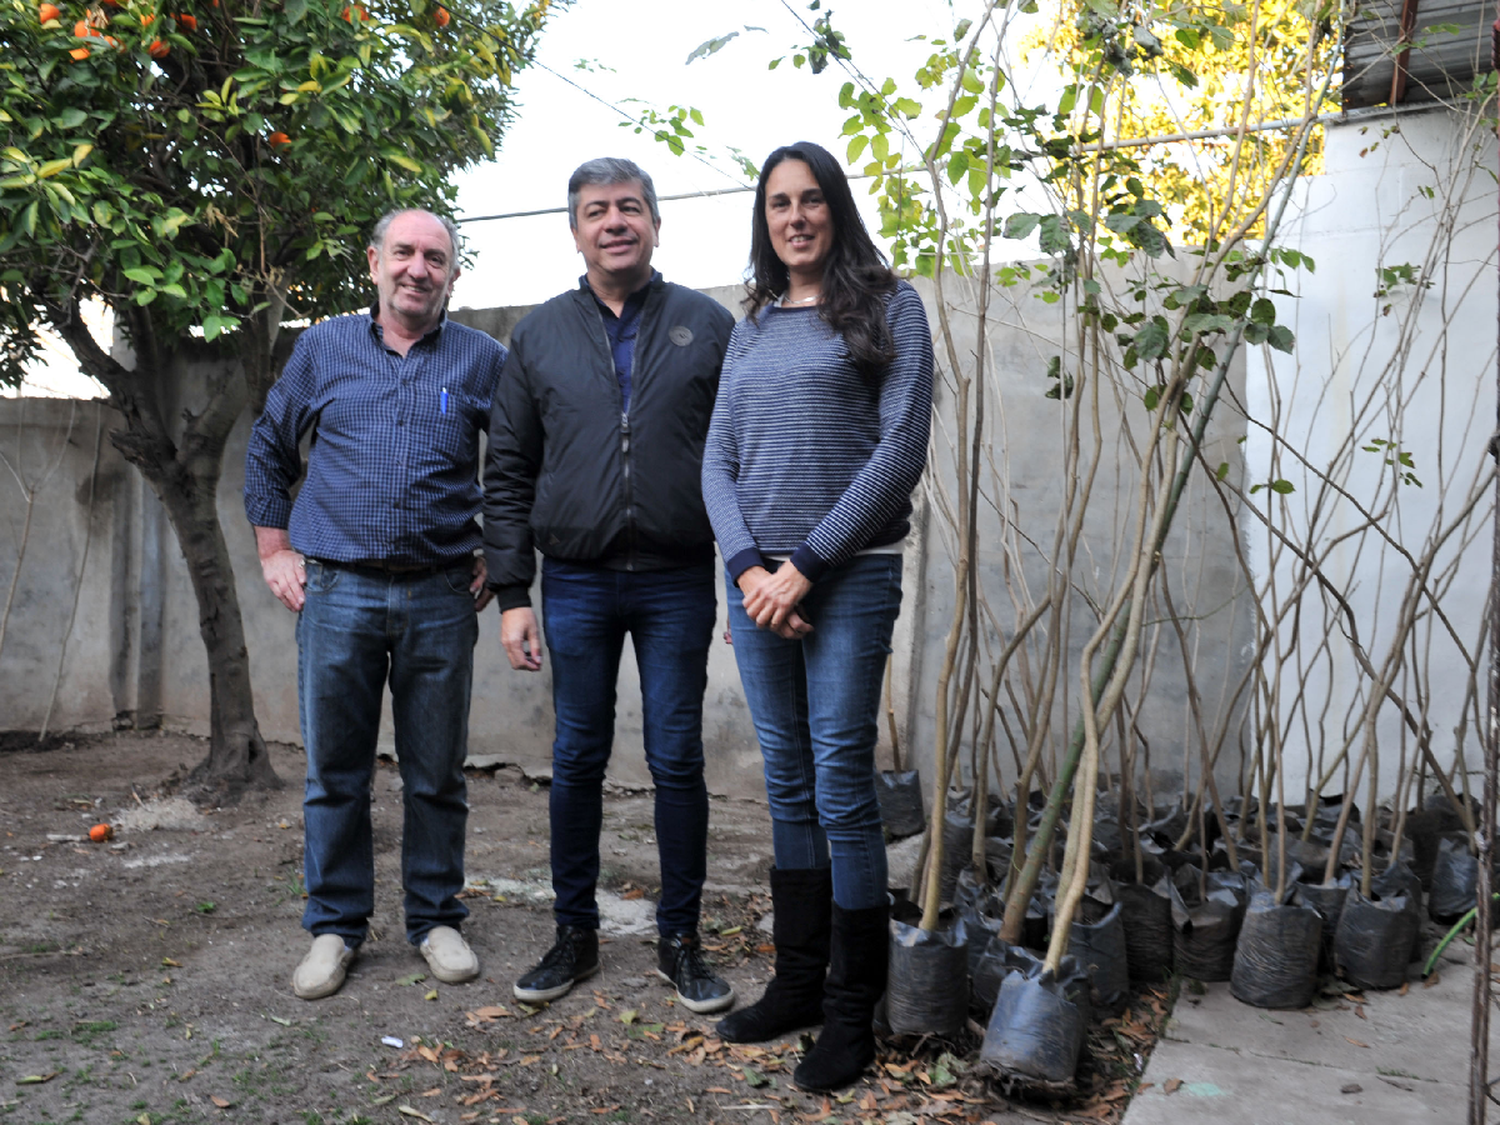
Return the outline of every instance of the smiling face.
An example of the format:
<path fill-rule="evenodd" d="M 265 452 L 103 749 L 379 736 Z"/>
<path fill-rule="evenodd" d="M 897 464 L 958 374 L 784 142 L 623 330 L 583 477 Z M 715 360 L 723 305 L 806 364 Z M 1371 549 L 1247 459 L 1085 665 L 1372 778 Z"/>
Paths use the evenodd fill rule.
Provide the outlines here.
<path fill-rule="evenodd" d="M 589 283 L 597 290 L 633 292 L 645 285 L 651 276 L 651 258 L 658 243 L 659 221 L 653 221 L 641 182 L 630 180 L 621 183 L 584 185 L 579 191 L 574 234 L 576 247 L 585 259 Z"/>
<path fill-rule="evenodd" d="M 765 213 L 771 246 L 794 280 L 806 283 L 819 283 L 834 242 L 834 226 L 828 205 L 809 165 L 801 160 L 789 158 L 783 160 L 772 169 L 766 182 Z"/>
<path fill-rule="evenodd" d="M 414 211 L 400 213 L 391 222 L 380 248 L 370 247 L 367 251 L 371 277 L 378 290 L 380 320 L 385 324 L 395 324 L 412 333 L 426 332 L 438 323 L 452 286 L 459 274 L 448 232 L 437 218 L 425 212 Z"/>

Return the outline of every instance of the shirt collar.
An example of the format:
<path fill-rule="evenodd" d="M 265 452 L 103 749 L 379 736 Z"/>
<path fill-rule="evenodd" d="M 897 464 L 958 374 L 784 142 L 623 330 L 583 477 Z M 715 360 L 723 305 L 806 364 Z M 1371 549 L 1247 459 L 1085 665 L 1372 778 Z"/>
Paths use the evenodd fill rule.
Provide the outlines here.
<path fill-rule="evenodd" d="M 625 302 L 626 306 L 643 304 L 648 291 L 663 279 L 660 271 L 653 269 L 651 276 L 645 284 L 637 290 L 628 295 Z M 594 292 L 585 273 L 579 280 L 580 288 L 586 292 L 603 308 L 613 313 L 608 307 Z"/>
<path fill-rule="evenodd" d="M 370 320 L 370 330 L 373 336 L 383 345 L 384 341 L 383 332 L 383 326 L 378 318 L 379 307 L 377 302 L 370 307 L 367 313 Z M 440 312 L 438 322 L 425 333 L 419 342 L 424 342 L 439 336 L 446 323 L 446 308 Z"/>

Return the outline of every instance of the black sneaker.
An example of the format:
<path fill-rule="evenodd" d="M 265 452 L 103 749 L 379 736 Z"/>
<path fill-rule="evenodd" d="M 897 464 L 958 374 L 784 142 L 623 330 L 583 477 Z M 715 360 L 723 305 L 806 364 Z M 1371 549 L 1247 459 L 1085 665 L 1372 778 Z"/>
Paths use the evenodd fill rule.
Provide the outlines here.
<path fill-rule="evenodd" d="M 516 999 L 532 1003 L 556 999 L 568 993 L 577 981 L 589 978 L 599 971 L 597 930 L 561 925 L 557 925 L 555 942 L 536 967 L 518 979 L 512 989 Z"/>
<path fill-rule="evenodd" d="M 734 1001 L 734 992 L 728 982 L 713 973 L 704 962 L 696 934 L 684 933 L 660 939 L 658 949 L 658 973 L 667 982 L 675 986 L 677 998 L 689 1010 L 696 1013 L 716 1012 L 730 1007 Z"/>

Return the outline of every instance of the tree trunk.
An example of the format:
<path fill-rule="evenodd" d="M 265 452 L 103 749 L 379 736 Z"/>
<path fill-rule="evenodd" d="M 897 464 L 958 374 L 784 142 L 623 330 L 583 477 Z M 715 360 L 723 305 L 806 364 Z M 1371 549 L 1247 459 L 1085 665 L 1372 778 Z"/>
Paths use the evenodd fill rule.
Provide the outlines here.
<path fill-rule="evenodd" d="M 143 474 L 163 504 L 186 561 L 198 605 L 200 630 L 209 665 L 211 732 L 209 756 L 193 770 L 188 782 L 204 797 L 228 802 L 250 787 L 278 787 L 283 784 L 271 765 L 255 716 L 244 631 L 228 547 L 218 520 L 217 489 L 227 438 L 247 403 L 247 368 L 268 357 L 270 348 L 246 346 L 235 361 L 221 351 L 207 349 L 201 358 L 225 365 L 209 380 L 207 400 L 201 413 L 186 412 L 181 440 L 173 441 L 163 418 L 161 387 L 165 379 L 182 376 L 182 355 L 160 347 L 142 313 L 132 321 L 131 342 L 136 353 L 135 367 L 127 368 L 101 348 L 88 331 L 76 308 L 49 307 L 50 320 L 69 344 L 84 370 L 109 388 L 111 406 L 120 413 L 126 428 L 109 433 L 111 442 Z"/>
<path fill-rule="evenodd" d="M 282 782 L 272 767 L 255 715 L 244 630 L 230 557 L 218 516 L 216 498 L 217 473 L 209 480 L 198 479 L 172 464 L 165 473 L 142 470 L 161 499 L 182 549 L 198 604 L 200 632 L 207 655 L 210 684 L 211 733 L 209 755 L 191 773 L 189 783 L 231 800 L 247 787 L 279 787 Z"/>

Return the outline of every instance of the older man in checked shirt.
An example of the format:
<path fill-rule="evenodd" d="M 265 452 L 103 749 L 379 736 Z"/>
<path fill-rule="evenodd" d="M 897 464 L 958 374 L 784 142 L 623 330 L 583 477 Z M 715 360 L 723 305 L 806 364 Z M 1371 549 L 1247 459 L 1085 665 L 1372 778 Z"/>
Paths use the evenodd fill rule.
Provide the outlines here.
<path fill-rule="evenodd" d="M 467 801 L 463 775 L 477 614 L 489 601 L 477 517 L 479 442 L 506 350 L 488 335 L 448 321 L 443 310 L 459 271 L 455 224 L 424 210 L 388 214 L 376 225 L 366 254 L 379 299 L 370 312 L 323 321 L 304 332 L 253 429 L 248 449 L 245 498 L 267 585 L 298 619 L 300 718 L 308 762 L 304 804 L 307 904 L 302 923 L 315 940 L 293 976 L 293 993 L 310 1001 L 336 992 L 367 930 L 374 902 L 370 793 L 383 690 L 390 684 L 404 811 L 402 863 L 406 933 L 439 981 L 459 983 L 478 976 L 478 961 L 460 934 Z M 289 489 L 302 473 L 298 442 L 312 433 L 305 482 L 293 503 Z"/>

